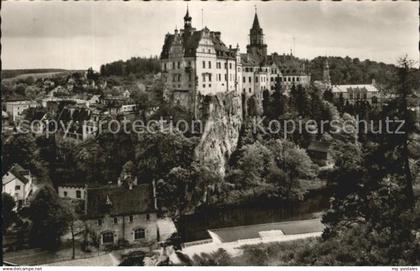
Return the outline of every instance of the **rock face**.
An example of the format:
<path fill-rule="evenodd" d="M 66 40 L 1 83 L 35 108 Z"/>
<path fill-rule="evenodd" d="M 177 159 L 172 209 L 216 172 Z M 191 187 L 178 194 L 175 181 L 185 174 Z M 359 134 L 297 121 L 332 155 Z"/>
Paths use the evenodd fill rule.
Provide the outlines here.
<path fill-rule="evenodd" d="M 203 98 L 199 110 L 203 124 L 203 132 L 200 141 L 195 150 L 196 159 L 203 165 L 207 166 L 211 170 L 223 176 L 225 175 L 226 165 L 230 156 L 237 146 L 243 117 L 242 114 L 242 100 L 241 96 L 230 94 L 220 94 L 213 96 L 207 96 Z"/>

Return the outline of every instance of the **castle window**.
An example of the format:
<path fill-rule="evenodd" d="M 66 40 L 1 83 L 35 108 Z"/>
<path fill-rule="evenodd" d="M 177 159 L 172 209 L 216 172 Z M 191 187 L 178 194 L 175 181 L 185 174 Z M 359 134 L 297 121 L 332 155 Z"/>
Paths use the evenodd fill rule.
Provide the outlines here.
<path fill-rule="evenodd" d="M 209 74 L 209 80 L 211 83 L 212 79 L 212 74 Z"/>
<path fill-rule="evenodd" d="M 209 61 L 208 64 L 208 68 L 211 69 L 211 61 Z"/>
<path fill-rule="evenodd" d="M 134 219 L 133 220 L 133 215 L 130 215 L 129 218 L 129 222 L 132 223 Z"/>
<path fill-rule="evenodd" d="M 114 237 L 113 232 L 106 232 L 102 234 L 102 242 L 105 243 L 114 243 Z"/>
<path fill-rule="evenodd" d="M 81 197 L 81 191 L 80 190 L 76 190 L 76 198 L 80 199 Z"/>
<path fill-rule="evenodd" d="M 297 77 L 296 80 L 297 81 L 299 82 L 300 81 L 300 77 Z"/>
<path fill-rule="evenodd" d="M 167 65 L 168 64 L 164 63 L 164 71 L 168 70 L 167 69 Z"/>
<path fill-rule="evenodd" d="M 221 74 L 217 75 L 219 76 L 219 81 L 221 81 Z"/>
<path fill-rule="evenodd" d="M 16 192 L 18 190 L 20 190 L 20 185 L 16 185 L 15 188 Z"/>
<path fill-rule="evenodd" d="M 207 87 L 205 86 L 207 85 L 203 84 L 203 88 Z"/>
<path fill-rule="evenodd" d="M 246 82 L 246 78 L 244 76 L 243 78 L 243 83 L 245 83 Z"/>
<path fill-rule="evenodd" d="M 225 74 L 225 81 L 229 81 L 228 80 L 227 76 L 229 75 Z"/>
<path fill-rule="evenodd" d="M 116 224 L 118 224 L 118 218 L 116 217 L 113 218 L 113 223 Z"/>
<path fill-rule="evenodd" d="M 227 63 L 225 61 L 224 66 L 224 68 L 227 69 Z"/>
<path fill-rule="evenodd" d="M 211 50 L 209 48 L 208 51 L 209 55 L 211 52 Z"/>
<path fill-rule="evenodd" d="M 98 219 L 97 221 L 97 225 L 100 226 L 102 225 L 102 219 Z"/>
<path fill-rule="evenodd" d="M 143 228 L 139 228 L 135 230 L 134 231 L 134 238 L 135 240 L 144 239 L 145 237 L 145 230 Z"/>
<path fill-rule="evenodd" d="M 211 88 L 211 84 L 209 84 L 209 88 Z"/>
<path fill-rule="evenodd" d="M 253 92 L 252 91 L 250 87 L 249 89 L 249 93 Z"/>
<path fill-rule="evenodd" d="M 258 77 L 255 78 L 256 81 L 254 82 L 258 83 Z"/>
<path fill-rule="evenodd" d="M 180 62 L 177 62 L 177 68 L 180 69 Z"/>
<path fill-rule="evenodd" d="M 64 197 L 67 197 L 68 194 L 67 191 L 64 191 L 63 195 L 64 193 Z"/>
<path fill-rule="evenodd" d="M 202 63 L 202 67 L 205 68 L 206 68 L 206 64 L 205 66 L 206 62 L 204 60 Z"/>
<path fill-rule="evenodd" d="M 232 69 L 232 63 L 229 63 L 229 68 Z"/>
<path fill-rule="evenodd" d="M 202 81 L 205 82 L 206 81 L 206 77 L 205 74 L 202 74 Z"/>

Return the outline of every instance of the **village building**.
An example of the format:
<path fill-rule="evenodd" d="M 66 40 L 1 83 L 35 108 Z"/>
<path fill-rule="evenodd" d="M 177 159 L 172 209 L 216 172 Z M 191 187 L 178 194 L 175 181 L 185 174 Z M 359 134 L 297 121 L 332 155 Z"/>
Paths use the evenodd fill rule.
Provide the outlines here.
<path fill-rule="evenodd" d="M 95 114 L 91 109 L 85 106 L 77 105 L 68 105 L 63 108 L 58 117 L 58 121 L 59 125 L 57 135 L 61 138 L 74 141 L 78 143 L 82 142 L 90 138 L 95 137 L 98 131 L 98 127 L 99 115 Z"/>
<path fill-rule="evenodd" d="M 19 209 L 24 206 L 26 206 L 29 202 L 30 198 L 33 193 L 33 177 L 28 169 L 26 170 L 19 165 L 15 163 L 11 168 L 2 178 L 2 189 L 3 193 L 7 193 L 15 200 L 16 204 L 15 209 Z"/>
<path fill-rule="evenodd" d="M 85 200 L 86 193 L 87 187 L 85 184 L 76 184 L 68 183 L 70 184 L 65 184 L 59 185 L 57 189 L 58 195 L 60 198 L 76 200 Z"/>
<path fill-rule="evenodd" d="M 308 147 L 307 152 L 311 159 L 317 164 L 321 166 L 323 166 L 327 165 L 327 163 L 330 157 L 329 154 L 329 144 L 328 142 L 318 141 L 312 141 Z"/>
<path fill-rule="evenodd" d="M 354 104 L 358 102 L 367 102 L 370 104 L 376 104 L 380 102 L 380 93 L 379 89 L 375 86 L 375 80 L 372 80 L 372 84 L 362 84 L 340 85 L 332 85 L 332 92 L 335 99 L 343 99 L 344 102 L 348 102 L 350 104 Z"/>
<path fill-rule="evenodd" d="M 38 104 L 34 101 L 24 100 L 10 100 L 5 102 L 6 111 L 9 115 L 11 121 L 15 122 L 22 119 L 24 114 L 23 114 L 25 110 L 32 107 L 36 107 L 37 105 Z"/>
<path fill-rule="evenodd" d="M 87 188 L 85 194 L 85 219 L 87 227 L 96 234 L 101 247 L 112 246 L 116 245 L 120 242 L 127 242 L 131 244 L 137 244 L 146 246 L 159 241 L 159 236 L 157 210 L 154 186 L 152 184 L 130 185 L 125 184 L 117 186 L 109 186 L 94 188 Z"/>

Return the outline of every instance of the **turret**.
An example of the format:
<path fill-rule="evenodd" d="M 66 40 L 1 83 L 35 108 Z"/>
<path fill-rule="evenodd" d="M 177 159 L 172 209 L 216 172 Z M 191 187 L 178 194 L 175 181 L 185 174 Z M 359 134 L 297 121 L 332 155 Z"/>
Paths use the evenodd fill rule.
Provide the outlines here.
<path fill-rule="evenodd" d="M 186 14 L 184 17 L 184 30 L 186 31 L 190 31 L 192 27 L 191 22 L 192 22 L 192 18 L 189 14 L 189 10 L 187 5 L 187 9 Z"/>
<path fill-rule="evenodd" d="M 252 26 L 250 30 L 250 43 L 247 47 L 247 53 L 250 54 L 265 58 L 267 55 L 267 46 L 264 42 L 264 37 L 263 30 L 260 26 L 258 16 L 256 11 L 255 10 L 254 20 Z"/>

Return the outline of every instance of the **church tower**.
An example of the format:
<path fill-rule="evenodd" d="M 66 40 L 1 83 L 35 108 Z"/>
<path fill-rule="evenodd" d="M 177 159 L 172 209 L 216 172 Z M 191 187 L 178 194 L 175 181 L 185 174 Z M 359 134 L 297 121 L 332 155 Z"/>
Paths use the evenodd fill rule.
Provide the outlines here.
<path fill-rule="evenodd" d="M 260 26 L 256 10 L 255 13 L 253 24 L 251 29 L 250 30 L 250 43 L 247 47 L 247 53 L 254 56 L 258 56 L 264 58 L 266 58 L 267 54 L 267 46 L 264 42 L 264 36 L 262 28 Z"/>
<path fill-rule="evenodd" d="M 189 10 L 187 5 L 187 9 L 186 14 L 184 17 L 184 29 L 187 33 L 187 31 L 191 31 L 192 30 L 192 26 L 191 21 L 192 23 L 192 18 L 189 14 Z"/>
<path fill-rule="evenodd" d="M 331 82 L 330 75 L 329 66 L 327 58 L 326 58 L 324 63 L 323 74 L 323 80 L 324 84 L 325 84 L 330 87 L 331 86 Z"/>

